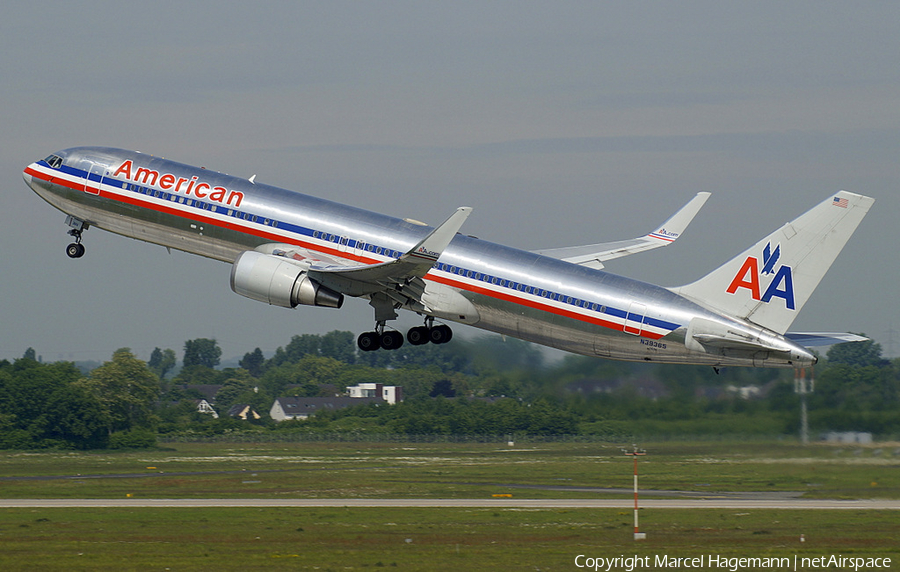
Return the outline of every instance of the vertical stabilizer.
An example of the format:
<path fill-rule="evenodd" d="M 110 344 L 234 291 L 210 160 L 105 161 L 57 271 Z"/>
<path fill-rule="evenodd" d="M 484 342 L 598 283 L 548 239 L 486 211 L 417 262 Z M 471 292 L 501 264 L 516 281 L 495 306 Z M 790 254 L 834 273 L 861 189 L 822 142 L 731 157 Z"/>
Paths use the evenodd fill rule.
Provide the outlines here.
<path fill-rule="evenodd" d="M 845 191 L 841 191 L 760 241 L 749 249 L 698 281 L 672 290 L 703 305 L 735 317 L 743 318 L 780 333 L 785 332 L 874 202 L 872 198 Z"/>

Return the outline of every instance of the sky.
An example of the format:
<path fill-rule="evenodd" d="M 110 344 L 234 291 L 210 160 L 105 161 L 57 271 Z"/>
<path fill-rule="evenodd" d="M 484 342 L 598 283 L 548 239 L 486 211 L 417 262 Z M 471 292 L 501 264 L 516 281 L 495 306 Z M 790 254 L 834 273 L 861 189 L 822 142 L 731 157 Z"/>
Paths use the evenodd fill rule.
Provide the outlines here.
<path fill-rule="evenodd" d="M 530 250 L 633 238 L 652 230 L 700 190 L 713 195 L 679 242 L 669 247 L 607 263 L 608 271 L 670 287 L 694 281 L 841 188 L 875 197 L 876 203 L 792 326 L 793 331 L 863 331 L 882 345 L 886 355 L 900 356 L 897 229 L 900 135 L 900 2 L 421 2 L 12 2 L 0 20 L 0 178 L 0 359 L 18 358 L 31 346 L 45 360 L 108 360 L 116 348 L 127 347 L 146 360 L 155 346 L 182 351 L 185 339 L 215 337 L 227 359 L 260 348 L 269 353 L 298 334 L 370 330 L 375 319 L 365 301 L 350 300 L 341 308 L 272 308 L 230 292 L 229 265 L 91 229 L 83 237 L 88 253 L 80 260 L 67 259 L 65 216 L 25 187 L 21 174 L 27 164 L 68 146 L 99 145 L 138 150 L 368 209 L 438 224 L 461 205 L 475 208 L 462 230 L 489 241 Z M 405 312 L 397 327 L 418 325 L 420 318 Z"/>

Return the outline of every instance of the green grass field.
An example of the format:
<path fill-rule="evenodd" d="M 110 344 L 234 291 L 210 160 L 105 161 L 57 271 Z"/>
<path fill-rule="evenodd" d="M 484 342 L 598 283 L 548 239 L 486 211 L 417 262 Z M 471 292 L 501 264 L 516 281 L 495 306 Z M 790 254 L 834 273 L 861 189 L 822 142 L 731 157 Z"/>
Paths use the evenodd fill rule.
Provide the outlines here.
<path fill-rule="evenodd" d="M 66 509 L 4 510 L 0 534 L 0 566 L 4 570 L 334 570 L 391 568 L 402 570 L 573 570 L 575 556 L 668 555 L 685 557 L 714 554 L 733 557 L 836 554 L 900 558 L 896 541 L 900 532 L 897 515 L 882 512 L 810 511 L 763 511 L 743 512 L 707 510 L 645 511 L 643 518 L 648 540 L 637 543 L 632 540 L 631 513 L 612 510 L 427 509 Z"/>
<path fill-rule="evenodd" d="M 504 444 L 267 443 L 263 444 L 179 444 L 159 450 L 128 452 L 30 452 L 0 451 L 0 472 L 4 498 L 119 498 L 129 494 L 146 498 L 237 497 L 288 498 L 478 498 L 498 493 L 526 494 L 530 498 L 596 498 L 598 493 L 538 489 L 521 490 L 503 486 L 516 485 L 628 488 L 632 487 L 632 462 L 616 445 L 575 443 L 531 444 L 511 447 Z M 642 443 L 649 453 L 639 461 L 642 489 L 712 492 L 735 491 L 794 491 L 806 498 L 900 498 L 900 458 L 892 448 L 842 448 L 771 442 Z M 80 476 L 76 478 L 39 480 L 21 477 Z"/>
<path fill-rule="evenodd" d="M 900 563 L 900 514 L 894 511 L 726 510 L 641 510 L 641 528 L 649 537 L 640 543 L 632 539 L 632 512 L 609 509 L 540 509 L 387 508 L 41 509 L 3 509 L 0 521 L 0 570 L 352 570 L 385 568 L 403 570 L 575 570 L 575 556 L 666 555 L 681 557 L 715 554 L 730 557 L 829 555 L 891 557 L 895 567 Z M 516 498 L 594 498 L 616 494 L 550 489 L 558 486 L 631 488 L 632 464 L 617 446 L 601 444 L 414 444 L 304 443 L 300 444 L 181 444 L 154 451 L 85 453 L 57 452 L 0 452 L 0 484 L 3 498 L 228 498 L 489 498 L 493 494 L 511 494 Z M 806 498 L 900 498 L 900 461 L 892 447 L 849 449 L 773 442 L 643 443 L 649 454 L 640 460 L 641 489 L 699 491 L 792 491 Z M 546 487 L 523 489 L 512 485 Z"/>

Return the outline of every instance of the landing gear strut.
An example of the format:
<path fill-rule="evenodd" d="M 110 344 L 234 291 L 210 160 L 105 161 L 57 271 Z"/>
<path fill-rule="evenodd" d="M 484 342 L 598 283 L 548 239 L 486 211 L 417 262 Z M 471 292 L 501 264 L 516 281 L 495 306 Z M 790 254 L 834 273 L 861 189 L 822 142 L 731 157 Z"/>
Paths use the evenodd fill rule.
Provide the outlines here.
<path fill-rule="evenodd" d="M 85 248 L 83 244 L 81 244 L 83 231 L 89 227 L 89 224 L 70 215 L 66 220 L 66 224 L 71 227 L 68 234 L 74 238 L 75 242 L 70 244 L 66 248 L 66 254 L 71 258 L 79 258 L 83 256 L 85 252 Z"/>

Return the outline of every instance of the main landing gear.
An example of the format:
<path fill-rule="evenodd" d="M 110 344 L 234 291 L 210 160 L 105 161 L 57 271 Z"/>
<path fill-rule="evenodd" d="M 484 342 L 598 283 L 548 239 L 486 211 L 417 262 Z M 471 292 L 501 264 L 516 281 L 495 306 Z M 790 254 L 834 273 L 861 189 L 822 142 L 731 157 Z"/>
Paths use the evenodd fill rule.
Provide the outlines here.
<path fill-rule="evenodd" d="M 400 348 L 403 344 L 403 336 L 400 332 L 393 330 L 385 330 L 385 322 L 379 322 L 376 326 L 376 330 L 360 334 L 357 341 L 359 349 L 363 351 L 374 351 L 379 349 L 392 350 Z M 412 328 L 407 333 L 406 340 L 413 345 L 423 345 L 428 343 L 441 344 L 449 342 L 452 337 L 452 331 L 448 325 L 433 325 L 433 318 L 428 318 L 426 325 Z"/>
<path fill-rule="evenodd" d="M 407 333 L 407 340 L 413 345 L 423 345 L 430 342 L 436 344 L 443 344 L 449 342 L 452 337 L 452 331 L 448 325 L 439 325 L 437 326 L 421 326 L 410 329 Z"/>
<path fill-rule="evenodd" d="M 66 248 L 66 254 L 71 258 L 79 258 L 83 256 L 85 252 L 85 248 L 82 243 L 82 234 L 89 226 L 89 224 L 72 216 L 68 216 L 65 223 L 72 228 L 67 233 L 74 238 L 75 242 L 70 244 Z"/>

